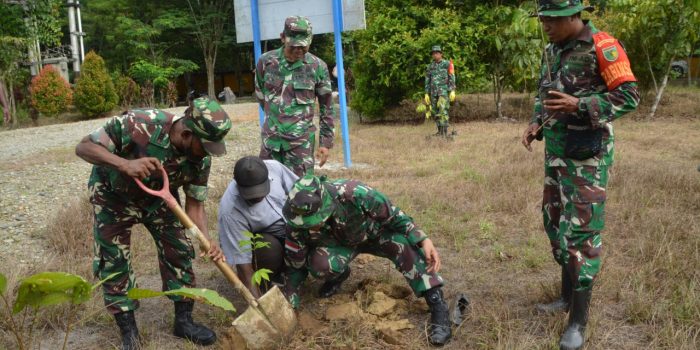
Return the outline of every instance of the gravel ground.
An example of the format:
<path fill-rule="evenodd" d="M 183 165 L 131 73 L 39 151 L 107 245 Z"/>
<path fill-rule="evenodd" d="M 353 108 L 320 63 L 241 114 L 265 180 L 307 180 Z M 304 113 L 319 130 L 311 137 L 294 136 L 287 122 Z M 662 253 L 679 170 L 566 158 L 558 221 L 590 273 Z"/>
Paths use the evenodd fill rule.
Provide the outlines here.
<path fill-rule="evenodd" d="M 0 171 L 2 175 L 0 179 L 0 261 L 27 264 L 40 262 L 46 259 L 50 249 L 42 238 L 51 222 L 58 207 L 87 193 L 86 185 L 91 166 L 74 155 L 74 148 L 81 138 L 105 123 L 108 118 L 73 123 L 6 131 L 0 132 Z M 226 184 L 231 176 L 232 163 L 243 155 L 258 154 L 259 134 L 257 130 L 257 104 L 252 103 L 223 106 L 235 122 L 233 130 L 226 138 L 229 153 L 213 162 L 211 184 Z M 175 113 L 183 112 L 183 107 L 166 110 Z M 86 231 L 86 238 L 91 235 Z"/>

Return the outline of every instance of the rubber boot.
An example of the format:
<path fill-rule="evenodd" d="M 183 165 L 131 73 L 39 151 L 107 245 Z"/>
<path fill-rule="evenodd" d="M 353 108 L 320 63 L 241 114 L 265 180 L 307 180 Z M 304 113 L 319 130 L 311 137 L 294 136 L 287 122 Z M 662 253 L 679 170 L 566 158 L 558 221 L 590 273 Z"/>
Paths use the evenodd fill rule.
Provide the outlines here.
<path fill-rule="evenodd" d="M 192 313 L 194 302 L 190 301 L 180 301 L 175 303 L 175 311 L 174 334 L 175 336 L 189 340 L 194 343 L 200 345 L 212 345 L 217 339 L 215 332 L 204 326 L 193 322 Z"/>
<path fill-rule="evenodd" d="M 431 345 L 436 346 L 441 346 L 446 344 L 451 338 L 451 323 L 449 317 L 449 310 L 448 305 L 444 299 L 442 291 L 440 287 L 435 287 L 425 292 L 425 298 L 430 310 L 431 315 L 428 333 L 428 338 Z"/>
<path fill-rule="evenodd" d="M 323 284 L 319 289 L 319 294 L 318 292 L 320 298 L 328 298 L 336 294 L 342 285 L 343 282 L 349 277 L 350 273 L 350 267 L 347 267 L 345 271 L 336 277 L 328 280 L 323 283 Z"/>
<path fill-rule="evenodd" d="M 122 340 L 122 350 L 132 350 L 139 349 L 140 344 L 139 343 L 140 338 L 133 311 L 129 311 L 113 314 L 117 324 L 120 329 Z"/>
<path fill-rule="evenodd" d="M 583 348 L 585 337 L 585 330 L 588 319 L 588 315 L 591 296 L 591 290 L 587 290 L 583 291 L 574 291 L 569 319 L 569 323 L 560 340 L 560 350 L 577 350 Z"/>
<path fill-rule="evenodd" d="M 537 304 L 536 307 L 537 310 L 544 313 L 551 314 L 559 312 L 565 312 L 569 309 L 571 301 L 572 296 L 573 288 L 572 282 L 567 270 L 566 271 L 566 267 L 562 266 L 561 270 L 561 294 L 559 298 L 550 303 L 546 304 Z"/>

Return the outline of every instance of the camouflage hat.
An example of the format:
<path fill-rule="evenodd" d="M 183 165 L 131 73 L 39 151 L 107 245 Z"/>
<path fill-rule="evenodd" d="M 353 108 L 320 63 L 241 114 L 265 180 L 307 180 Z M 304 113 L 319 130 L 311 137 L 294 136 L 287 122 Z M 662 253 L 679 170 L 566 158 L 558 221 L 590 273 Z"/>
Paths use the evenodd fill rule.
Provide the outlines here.
<path fill-rule="evenodd" d="M 442 52 L 441 46 L 439 45 L 434 45 L 433 47 L 432 45 L 431 53 L 436 52 Z"/>
<path fill-rule="evenodd" d="M 312 26 L 310 21 L 308 18 L 301 16 L 291 16 L 286 18 L 283 32 L 287 43 L 288 43 L 292 46 L 309 46 L 312 41 Z"/>
<path fill-rule="evenodd" d="M 218 156 L 225 154 L 226 152 L 225 144 L 223 140 L 226 135 L 232 127 L 232 123 L 227 114 L 218 103 L 206 97 L 201 97 L 193 100 L 191 116 L 184 118 L 185 125 L 200 139 L 205 150 L 209 155 Z"/>
<path fill-rule="evenodd" d="M 585 10 L 591 12 L 594 8 L 591 6 L 585 6 L 582 4 L 582 0 L 538 0 L 538 8 L 537 13 L 533 16 L 554 17 L 566 17 L 571 16 Z"/>
<path fill-rule="evenodd" d="M 308 229 L 323 223 L 331 216 L 335 208 L 335 203 L 326 186 L 328 186 L 325 176 L 320 178 L 312 175 L 305 175 L 296 182 L 289 194 L 286 202 L 283 208 L 283 214 L 286 219 L 289 226 L 298 229 Z"/>

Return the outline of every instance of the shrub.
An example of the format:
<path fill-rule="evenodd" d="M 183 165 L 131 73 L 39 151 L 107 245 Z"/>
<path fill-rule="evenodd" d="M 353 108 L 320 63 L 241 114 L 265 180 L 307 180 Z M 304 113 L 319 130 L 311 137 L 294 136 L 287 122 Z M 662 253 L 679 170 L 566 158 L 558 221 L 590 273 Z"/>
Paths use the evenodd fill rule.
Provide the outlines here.
<path fill-rule="evenodd" d="M 110 111 L 116 106 L 118 97 L 111 79 L 106 69 L 104 61 L 100 56 L 91 51 L 86 56 L 82 68 L 81 76 L 77 80 L 75 91 L 75 104 L 82 114 L 88 117 L 94 117 Z"/>
<path fill-rule="evenodd" d="M 141 92 L 140 88 L 134 80 L 127 76 L 119 76 L 115 82 L 115 87 L 119 98 L 120 104 L 123 108 L 128 108 L 137 102 Z"/>
<path fill-rule="evenodd" d="M 50 117 L 55 116 L 64 111 L 72 102 L 73 95 L 70 87 L 67 81 L 61 77 L 59 72 L 51 66 L 46 66 L 41 70 L 39 74 L 32 79 L 30 88 L 31 96 L 31 104 L 41 113 Z"/>

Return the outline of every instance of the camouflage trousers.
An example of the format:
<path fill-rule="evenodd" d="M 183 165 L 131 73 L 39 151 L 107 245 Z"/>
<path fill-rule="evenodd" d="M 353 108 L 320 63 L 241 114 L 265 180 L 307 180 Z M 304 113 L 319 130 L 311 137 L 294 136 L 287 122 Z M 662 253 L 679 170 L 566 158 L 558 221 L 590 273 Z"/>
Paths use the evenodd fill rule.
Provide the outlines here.
<path fill-rule="evenodd" d="M 407 238 L 401 234 L 382 234 L 379 239 L 372 240 L 355 247 L 350 247 L 337 244 L 329 244 L 310 248 L 307 258 L 306 268 L 315 278 L 327 280 L 335 278 L 341 274 L 348 268 L 351 262 L 360 252 L 390 259 L 394 264 L 397 270 L 401 272 L 416 296 L 421 297 L 428 290 L 434 287 L 439 287 L 443 285 L 443 279 L 439 274 L 426 272 L 428 265 L 421 249 L 410 244 Z M 286 285 L 301 285 L 307 274 L 297 274 L 292 276 L 286 275 L 290 280 L 286 281 Z M 293 304 L 298 304 L 299 297 L 296 291 L 288 291 L 288 295 Z M 302 280 L 291 280 L 295 278 Z"/>
<path fill-rule="evenodd" d="M 431 96 L 431 114 L 435 121 L 438 126 L 449 126 L 449 114 L 448 116 L 450 106 L 448 96 Z"/>
<path fill-rule="evenodd" d="M 575 289 L 580 291 L 591 289 L 601 266 L 601 253 L 602 247 L 601 232 L 604 227 L 604 213 L 608 175 L 608 166 L 582 166 L 550 167 L 546 166 L 542 208 L 545 231 L 549 238 L 554 258 L 559 264 L 567 268 L 573 280 Z"/>
<path fill-rule="evenodd" d="M 93 272 L 96 278 L 102 280 L 115 273 L 117 274 L 102 285 L 104 301 L 109 311 L 113 314 L 137 309 L 139 305 L 138 301 L 127 298 L 127 291 L 136 286 L 134 274 L 131 263 L 131 251 L 130 247 L 132 228 L 135 224 L 143 224 L 150 233 L 156 244 L 163 290 L 168 290 L 195 286 L 195 278 L 192 266 L 192 260 L 195 256 L 194 248 L 183 227 L 176 217 L 165 205 L 152 212 L 145 211 L 140 207 L 108 194 L 93 190 L 91 199 L 94 211 L 94 224 L 93 228 L 94 246 Z M 175 301 L 182 300 L 182 297 L 169 297 Z"/>
<path fill-rule="evenodd" d="M 276 160 L 283 164 L 298 176 L 301 177 L 307 174 L 314 174 L 314 152 L 315 140 L 314 133 L 311 133 L 309 139 L 297 146 L 288 150 L 283 150 L 275 151 L 266 147 L 264 142 L 262 145 L 259 156 L 262 159 L 271 159 Z"/>

